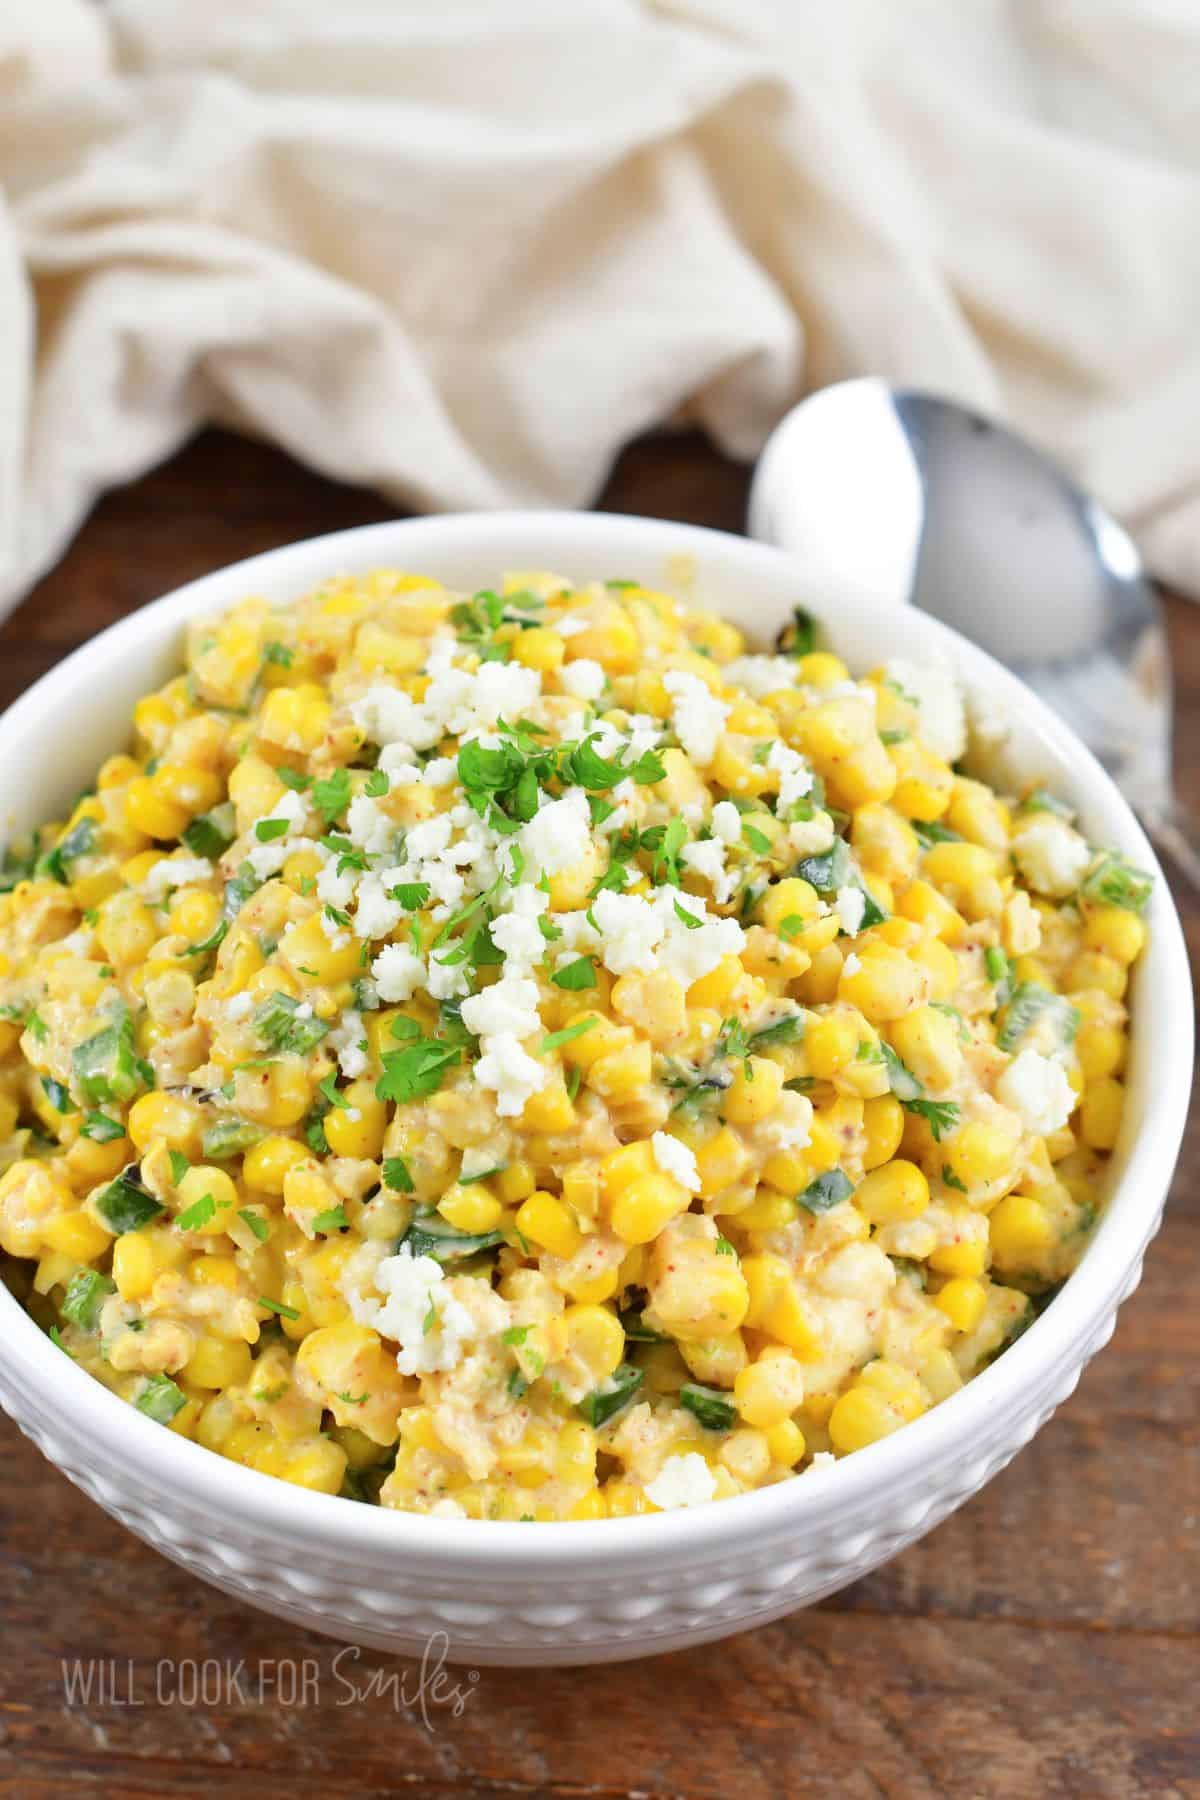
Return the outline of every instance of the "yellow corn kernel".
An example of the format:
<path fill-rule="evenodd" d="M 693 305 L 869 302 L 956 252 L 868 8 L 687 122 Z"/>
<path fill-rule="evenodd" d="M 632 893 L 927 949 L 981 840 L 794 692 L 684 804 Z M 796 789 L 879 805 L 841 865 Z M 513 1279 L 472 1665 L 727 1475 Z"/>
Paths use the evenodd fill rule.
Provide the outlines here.
<path fill-rule="evenodd" d="M 606 1099 L 615 1100 L 644 1092 L 652 1078 L 652 1048 L 647 1040 L 639 1040 L 595 1059 L 588 1067 L 585 1078 L 588 1086 Z"/>
<path fill-rule="evenodd" d="M 222 1389 L 243 1383 L 250 1377 L 252 1362 L 250 1349 L 246 1342 L 222 1338 L 206 1333 L 197 1341 L 183 1371 L 185 1378 L 196 1386 L 211 1389 Z"/>
<path fill-rule="evenodd" d="M 998 916 L 1003 905 L 1004 893 L 1000 880 L 1005 865 L 997 853 L 980 845 L 964 842 L 937 843 L 926 851 L 923 861 L 924 874 L 969 921 Z"/>
<path fill-rule="evenodd" d="M 159 936 L 159 929 L 151 913 L 136 893 L 122 889 L 109 897 L 99 908 L 96 936 L 109 962 L 123 968 L 144 962 Z"/>
<path fill-rule="evenodd" d="M 421 669 L 428 653 L 428 644 L 419 637 L 411 634 L 390 631 L 370 620 L 359 627 L 354 642 L 354 658 L 367 671 L 383 669 L 394 675 L 413 674 Z"/>
<path fill-rule="evenodd" d="M 466 1186 L 454 1186 L 439 1200 L 437 1210 L 456 1229 L 472 1234 L 490 1232 L 499 1225 L 503 1217 L 502 1203 L 481 1183 L 476 1182 Z"/>
<path fill-rule="evenodd" d="M 188 1227 L 190 1234 L 207 1237 L 220 1235 L 235 1216 L 238 1196 L 237 1189 L 231 1177 L 221 1168 L 211 1165 L 197 1164 L 188 1169 L 175 1187 L 181 1216 L 195 1207 L 208 1212 L 207 1201 L 212 1201 L 210 1216 Z"/>
<path fill-rule="evenodd" d="M 720 738 L 708 772 L 713 783 L 740 798 L 752 798 L 762 794 L 778 783 L 775 774 L 753 759 L 753 744 L 750 740 L 725 733 Z"/>
<path fill-rule="evenodd" d="M 612 1205 L 611 1220 L 613 1231 L 627 1244 L 646 1244 L 656 1238 L 669 1221 L 688 1208 L 689 1195 L 683 1186 L 662 1172 L 654 1171 L 635 1177 L 615 1198 Z"/>
<path fill-rule="evenodd" d="M 638 1177 L 655 1172 L 657 1166 L 652 1144 L 649 1140 L 630 1142 L 606 1154 L 601 1165 L 601 1176 L 606 1197 L 611 1201 L 626 1190 Z"/>
<path fill-rule="evenodd" d="M 787 1418 L 768 1429 L 766 1433 L 768 1449 L 773 1463 L 786 1467 L 794 1467 L 805 1457 L 807 1446 L 803 1432 L 793 1419 Z"/>
<path fill-rule="evenodd" d="M 853 1060 L 857 1052 L 859 1040 L 859 1026 L 852 1015 L 844 1013 L 826 1013 L 810 1020 L 805 1036 L 805 1049 L 810 1073 L 820 1079 L 831 1079 Z"/>
<path fill-rule="evenodd" d="M 314 684 L 302 684 L 295 687 L 282 686 L 271 690 L 265 696 L 258 720 L 259 735 L 267 742 L 289 750 L 308 754 L 320 743 L 328 727 L 331 711 L 330 704 L 320 688 Z"/>
<path fill-rule="evenodd" d="M 566 642 L 565 656 L 568 662 L 585 658 L 598 662 L 611 675 L 629 674 L 636 670 L 641 656 L 641 648 L 636 629 L 627 614 L 618 607 L 605 610 L 596 623 L 573 635 Z"/>
<path fill-rule="evenodd" d="M 842 1147 L 830 1107 L 823 1112 L 815 1112 L 809 1126 L 809 1143 L 805 1150 L 805 1159 L 815 1173 L 823 1173 L 837 1165 L 841 1157 Z"/>
<path fill-rule="evenodd" d="M 900 1145 L 904 1127 L 904 1112 L 900 1103 L 891 1093 L 866 1100 L 864 1107 L 863 1128 L 866 1139 L 862 1157 L 864 1169 L 873 1170 L 890 1161 Z"/>
<path fill-rule="evenodd" d="M 1109 1075 L 1090 1082 L 1085 1089 L 1080 1109 L 1079 1134 L 1085 1144 L 1094 1150 L 1109 1151 L 1113 1149 L 1119 1136 L 1124 1106 L 1124 1086 Z"/>
<path fill-rule="evenodd" d="M 144 1153 L 156 1140 L 192 1159 L 200 1154 L 203 1131 L 203 1118 L 199 1107 L 181 1096 L 171 1095 L 161 1091 L 154 1091 L 139 1097 L 131 1107 L 128 1120 L 128 1134 L 139 1151 Z"/>
<path fill-rule="evenodd" d="M 1146 928 L 1142 919 L 1132 912 L 1118 907 L 1101 907 L 1086 913 L 1084 924 L 1084 939 L 1088 948 L 1104 953 L 1124 967 L 1130 966 L 1140 955 L 1146 940 Z"/>
<path fill-rule="evenodd" d="M 860 955 L 858 969 L 842 975 L 838 989 L 839 995 L 857 1008 L 871 1023 L 888 1022 L 899 1019 L 922 1002 L 928 987 L 928 978 L 924 970 L 901 951 L 891 947 L 878 946 Z"/>
<path fill-rule="evenodd" d="M 774 1296 L 763 1319 L 762 1328 L 779 1343 L 795 1351 L 802 1360 L 819 1359 L 824 1353 L 821 1337 L 811 1312 L 806 1308 L 789 1274 Z"/>
<path fill-rule="evenodd" d="M 987 1241 L 984 1237 L 940 1246 L 930 1254 L 927 1260 L 930 1268 L 952 1277 L 977 1277 L 985 1271 L 987 1260 Z"/>
<path fill-rule="evenodd" d="M 333 1155 L 377 1161 L 382 1152 L 387 1124 L 387 1104 L 377 1098 L 374 1081 L 367 1079 L 359 1079 L 351 1082 L 342 1092 L 347 1105 L 332 1109 L 326 1116 L 324 1122 L 326 1138 Z"/>
<path fill-rule="evenodd" d="M 926 1004 L 917 1008 L 893 1022 L 890 1032 L 893 1047 L 902 1060 L 922 1084 L 935 1090 L 945 1089 L 956 1082 L 962 1071 L 963 1058 L 958 1039 L 958 1021 Z"/>
<path fill-rule="evenodd" d="M 989 1237 L 993 1260 L 1001 1270 L 1018 1271 L 1052 1246 L 1055 1236 L 1052 1222 L 1045 1208 L 1032 1197 L 1013 1194 L 1002 1199 L 989 1216 Z"/>
<path fill-rule="evenodd" d="M 873 802 L 859 808 L 853 817 L 850 835 L 862 869 L 894 882 L 909 882 L 916 868 L 921 845 L 911 826 L 892 807 Z"/>
<path fill-rule="evenodd" d="M 1117 1027 L 1084 1021 L 1076 1040 L 1076 1050 L 1080 1066 L 1086 1081 L 1091 1084 L 1101 1078 L 1118 1074 L 1124 1065 L 1127 1048 L 1125 1033 Z"/>
<path fill-rule="evenodd" d="M 495 1178 L 502 1198 L 506 1204 L 515 1205 L 534 1191 L 536 1184 L 534 1170 L 528 1162 L 522 1159 L 515 1159 Z"/>
<path fill-rule="evenodd" d="M 594 1222 L 600 1213 L 601 1183 L 598 1169 L 594 1165 L 580 1162 L 566 1165 L 563 1169 L 561 1179 L 563 1202 L 576 1217 L 588 1222 Z"/>
<path fill-rule="evenodd" d="M 849 1454 L 879 1440 L 899 1428 L 904 1421 L 881 1393 L 869 1387 L 856 1386 L 844 1393 L 836 1402 L 829 1417 L 828 1432 L 835 1451 L 841 1454 Z"/>
<path fill-rule="evenodd" d="M 967 1277 L 954 1277 L 947 1281 L 934 1298 L 934 1303 L 946 1316 L 955 1329 L 964 1333 L 974 1331 L 981 1321 L 987 1305 L 987 1289 L 981 1281 Z"/>
<path fill-rule="evenodd" d="M 290 1169 L 310 1159 L 311 1153 L 305 1145 L 294 1139 L 272 1133 L 246 1151 L 243 1163 L 243 1173 L 246 1186 L 265 1193 L 279 1196 L 283 1194 L 286 1175 Z"/>
<path fill-rule="evenodd" d="M 816 890 L 806 881 L 797 877 L 787 877 L 768 889 L 761 903 L 760 912 L 763 924 L 769 930 L 778 934 L 785 921 L 798 918 L 807 923 L 817 918 L 820 912 L 820 901 Z"/>
<path fill-rule="evenodd" d="M 327 1439 L 320 1439 L 289 1453 L 279 1473 L 286 1482 L 318 1492 L 337 1495 L 344 1481 L 348 1458 L 341 1446 Z"/>
<path fill-rule="evenodd" d="M 49 1249 L 67 1257 L 75 1264 L 90 1263 L 102 1256 L 112 1241 L 112 1234 L 84 1210 L 53 1215 L 42 1227 L 42 1240 Z"/>
<path fill-rule="evenodd" d="M 234 1256 L 210 1254 L 192 1264 L 189 1270 L 189 1278 L 196 1284 L 235 1292 L 240 1286 L 240 1274 Z M 123 1237 L 118 1243 L 125 1242 Z"/>
<path fill-rule="evenodd" d="M 713 1136 L 694 1148 L 700 1181 L 700 1193 L 706 1198 L 713 1197 L 738 1181 L 749 1165 L 749 1153 L 738 1137 L 727 1126 L 723 1126 Z"/>
<path fill-rule="evenodd" d="M 1008 1175 L 1014 1166 L 1019 1140 L 994 1125 L 973 1121 L 961 1127 L 945 1145 L 945 1159 L 951 1170 L 967 1188 L 989 1184 Z"/>
<path fill-rule="evenodd" d="M 168 841 L 178 837 L 189 822 L 188 812 L 165 796 L 155 786 L 154 777 L 139 775 L 130 781 L 125 791 L 124 806 L 126 822 L 133 828 L 158 841 Z"/>
<path fill-rule="evenodd" d="M 813 1170 L 805 1152 L 793 1147 L 773 1152 L 762 1165 L 762 1179 L 780 1195 L 793 1196 L 808 1186 L 813 1177 Z M 758 1222 L 768 1216 L 762 1209 L 765 1196 L 761 1195 L 752 1205 L 739 1211 L 737 1215 L 739 1223 L 755 1229 L 768 1228 Z"/>
<path fill-rule="evenodd" d="M 740 1417 L 749 1425 L 767 1429 L 784 1421 L 801 1405 L 804 1395 L 804 1370 L 794 1357 L 785 1353 L 763 1358 L 740 1371 L 734 1382 L 734 1397 Z"/>
<path fill-rule="evenodd" d="M 517 1210 L 515 1223 L 522 1235 L 563 1259 L 572 1257 L 580 1246 L 581 1236 L 578 1225 L 562 1201 L 549 1192 L 537 1190 L 527 1198 Z"/>
<path fill-rule="evenodd" d="M 604 1381 L 614 1372 L 622 1360 L 625 1344 L 625 1335 L 620 1323 L 612 1311 L 601 1305 L 576 1304 L 567 1308 L 563 1316 L 569 1350 L 583 1362 L 597 1383 Z"/>
<path fill-rule="evenodd" d="M 921 940 L 910 947 L 908 953 L 915 964 L 925 972 L 927 990 L 932 1001 L 945 1002 L 951 998 L 959 984 L 958 964 L 954 953 L 944 941 L 930 936 Z"/>
<path fill-rule="evenodd" d="M 172 931 L 183 937 L 190 943 L 202 943 L 211 936 L 221 916 L 221 903 L 216 895 L 197 887 L 185 887 L 176 891 L 169 912 L 169 922 Z"/>
<path fill-rule="evenodd" d="M 599 1059 L 632 1044 L 634 1040 L 633 1032 L 624 1026 L 619 1026 L 599 1012 L 589 1011 L 576 1015 L 567 1022 L 567 1026 L 577 1026 L 584 1020 L 589 1021 L 588 1028 L 561 1045 L 558 1053 L 562 1062 L 569 1067 L 577 1067 L 585 1072 Z"/>
<path fill-rule="evenodd" d="M 534 627 L 520 632 L 513 644 L 512 655 L 514 661 L 532 669 L 547 672 L 558 668 L 564 660 L 565 641 L 555 630 L 545 627 Z"/>
<path fill-rule="evenodd" d="M 1066 992 L 1098 990 L 1116 1001 L 1122 998 L 1128 985 L 1128 968 L 1114 958 L 1100 951 L 1084 950 L 1070 965 L 1063 983 Z"/>
<path fill-rule="evenodd" d="M 917 1218 L 928 1208 L 930 1197 L 928 1182 L 920 1169 L 914 1164 L 905 1160 L 894 1160 L 869 1172 L 855 1190 L 854 1201 L 862 1213 L 874 1225 L 884 1225 Z"/>
<path fill-rule="evenodd" d="M 279 951 L 294 971 L 311 970 L 311 978 L 326 986 L 351 980 L 361 972 L 360 944 L 344 931 L 336 935 L 348 941 L 335 945 L 325 931 L 320 914 L 312 914 L 309 918 L 290 927 L 281 940 Z"/>
<path fill-rule="evenodd" d="M 723 1439 L 718 1454 L 720 1464 L 745 1490 L 758 1486 L 770 1469 L 771 1457 L 766 1433 L 754 1427 L 747 1427 L 729 1432 Z"/>
<path fill-rule="evenodd" d="M 897 777 L 890 804 L 906 818 L 922 821 L 937 819 L 944 814 L 950 802 L 954 784 L 954 776 L 948 766 L 918 743 L 910 739 L 892 746 L 890 753 Z"/>
<path fill-rule="evenodd" d="M 545 1088 L 529 1096 L 521 1115 L 522 1126 L 530 1132 L 554 1134 L 570 1131 L 576 1120 L 575 1108 L 563 1082 L 550 1081 Z"/>
<path fill-rule="evenodd" d="M 780 1065 L 765 1057 L 749 1056 L 740 1063 L 729 1088 L 725 1091 L 724 1110 L 727 1120 L 737 1124 L 753 1124 L 766 1118 L 777 1108 L 785 1077 Z"/>
<path fill-rule="evenodd" d="M 256 1122 L 279 1128 L 297 1124 L 309 1110 L 312 1100 L 312 1084 L 304 1064 L 297 1058 L 283 1057 L 266 1068 L 241 1071 L 236 1077 L 236 1102 L 239 1110 Z"/>
<path fill-rule="evenodd" d="M 859 1386 L 872 1389 L 883 1395 L 905 1422 L 915 1418 L 927 1409 L 927 1401 L 919 1382 L 910 1370 L 898 1363 L 881 1358 L 868 1363 L 860 1372 L 857 1379 Z"/>
<path fill-rule="evenodd" d="M 898 910 L 903 917 L 922 926 L 925 931 L 947 944 L 952 945 L 960 941 L 966 929 L 966 924 L 961 915 L 929 881 L 916 880 L 909 885 L 898 901 Z"/>
<path fill-rule="evenodd" d="M 760 1190 L 756 1198 L 736 1214 L 738 1228 L 750 1231 L 772 1231 L 781 1230 L 794 1221 L 796 1214 L 793 1196 L 802 1185 L 808 1185 L 803 1179 L 808 1170 L 801 1163 L 798 1167 L 799 1180 L 778 1182 L 772 1174 L 767 1176 L 780 1191 L 774 1193 L 766 1189 Z M 772 1163 L 778 1162 L 779 1158 L 771 1158 Z"/>
<path fill-rule="evenodd" d="M 1007 850 L 1011 828 L 1011 817 L 1008 809 L 987 786 L 964 777 L 955 777 L 949 806 L 945 814 L 946 823 L 962 837 L 969 841 L 1003 853 Z"/>
<path fill-rule="evenodd" d="M 149 1230 L 124 1232 L 113 1245 L 112 1276 L 122 1300 L 133 1302 L 148 1297 L 161 1270 Z"/>

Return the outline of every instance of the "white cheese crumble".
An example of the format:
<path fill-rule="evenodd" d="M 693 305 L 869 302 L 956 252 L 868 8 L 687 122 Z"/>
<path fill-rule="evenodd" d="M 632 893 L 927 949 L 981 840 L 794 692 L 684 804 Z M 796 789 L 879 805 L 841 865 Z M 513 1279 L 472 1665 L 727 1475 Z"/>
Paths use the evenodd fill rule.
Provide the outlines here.
<path fill-rule="evenodd" d="M 224 1008 L 226 1019 L 236 1022 L 245 1018 L 254 1010 L 255 1000 L 253 995 L 244 991 L 234 995 L 226 1001 Z"/>
<path fill-rule="evenodd" d="M 860 889 L 847 886 L 837 889 L 834 905 L 843 931 L 852 936 L 856 935 L 861 927 L 866 905 L 866 896 Z"/>
<path fill-rule="evenodd" d="M 851 975 L 859 971 L 862 966 L 861 958 L 856 953 L 851 953 L 845 957 L 842 967 L 843 974 Z"/>
<path fill-rule="evenodd" d="M 560 799 L 546 802 L 520 832 L 521 847 L 535 876 L 552 875 L 578 864 L 589 853 L 592 841 L 590 815 L 586 793 L 582 788 L 571 788 Z"/>
<path fill-rule="evenodd" d="M 559 672 L 559 681 L 565 691 L 575 697 L 587 700 L 594 700 L 603 692 L 607 679 L 605 672 L 600 664 L 588 658 L 581 658 L 564 666 Z"/>
<path fill-rule="evenodd" d="M 336 1054 L 342 1074 L 348 1079 L 355 1079 L 365 1074 L 369 1066 L 362 1015 L 353 1009 L 347 1009 L 342 1014 L 338 1024 L 329 1035 L 329 1044 Z"/>
<path fill-rule="evenodd" d="M 1049 897 L 1063 898 L 1076 890 L 1091 861 L 1091 853 L 1085 839 L 1064 821 L 1051 813 L 1037 813 L 1014 834 L 1011 847 L 1021 872 L 1036 891 Z"/>
<path fill-rule="evenodd" d="M 474 1066 L 474 1078 L 479 1085 L 496 1092 L 496 1112 L 501 1116 L 514 1117 L 521 1113 L 528 1098 L 545 1086 L 548 1076 L 545 1065 L 525 1052 L 517 1038 L 511 1034 L 499 1034 L 488 1039 L 485 1051 Z"/>
<path fill-rule="evenodd" d="M 537 1004 L 539 997 L 537 982 L 527 976 L 511 975 L 506 972 L 498 982 L 463 1001 L 461 1010 L 463 1022 L 469 1030 L 485 1039 L 509 1033 L 519 1039 L 528 1037 L 542 1028 Z"/>
<path fill-rule="evenodd" d="M 1061 1062 L 1031 1048 L 1021 1050 L 997 1080 L 995 1092 L 998 1099 L 1019 1114 L 1027 1131 L 1041 1137 L 1057 1131 L 1066 1124 L 1076 1105 L 1076 1097 Z"/>
<path fill-rule="evenodd" d="M 735 659 L 722 667 L 722 677 L 727 683 L 739 686 L 755 699 L 760 699 L 768 694 L 792 688 L 796 685 L 797 663 L 789 657 L 758 654 L 752 654 Z"/>
<path fill-rule="evenodd" d="M 820 854 L 829 849 L 833 842 L 835 834 L 833 822 L 829 814 L 823 811 L 816 813 L 812 819 L 793 821 L 788 828 L 788 844 L 799 855 L 809 855 Z"/>
<path fill-rule="evenodd" d="M 211 880 L 214 874 L 213 864 L 206 859 L 197 857 L 163 858 L 151 866 L 140 885 L 142 895 L 149 900 L 161 899 L 168 891 L 190 883 Z"/>
<path fill-rule="evenodd" d="M 396 836 L 396 826 L 387 814 L 382 811 L 375 799 L 365 794 L 360 794 L 351 800 L 348 808 L 346 834 L 355 846 L 371 855 L 380 854 L 389 848 Z"/>
<path fill-rule="evenodd" d="M 371 971 L 380 999 L 389 1004 L 406 1002 L 426 979 L 426 966 L 422 959 L 406 945 L 387 945 L 373 960 Z"/>
<path fill-rule="evenodd" d="M 740 841 L 742 828 L 741 817 L 736 806 L 731 801 L 719 801 L 713 806 L 711 824 L 714 835 L 727 845 L 735 845 Z"/>
<path fill-rule="evenodd" d="M 718 905 L 726 903 L 737 889 L 739 877 L 725 868 L 727 845 L 716 837 L 706 840 L 694 841 L 684 845 L 680 853 L 680 859 L 684 866 L 704 877 L 712 886 L 715 900 Z"/>
<path fill-rule="evenodd" d="M 344 1289 L 354 1317 L 397 1343 L 397 1366 L 403 1375 L 416 1375 L 452 1369 L 461 1361 L 465 1345 L 475 1334 L 475 1325 L 469 1310 L 445 1288 L 445 1271 L 433 1257 L 413 1256 L 403 1244 L 395 1255 L 380 1260 L 374 1272 L 374 1287 L 386 1297 L 382 1305 L 347 1282 Z"/>
<path fill-rule="evenodd" d="M 707 686 L 696 676 L 686 672 L 671 670 L 663 675 L 663 684 L 673 699 L 672 724 L 681 745 L 688 756 L 698 767 L 707 767 L 712 761 L 731 707 L 711 694 Z"/>
<path fill-rule="evenodd" d="M 404 916 L 403 907 L 388 896 L 383 878 L 376 874 L 366 874 L 360 880 L 355 893 L 356 906 L 353 922 L 354 934 L 365 941 L 387 938 Z M 397 872 L 389 871 L 389 877 Z"/>
<path fill-rule="evenodd" d="M 486 662 L 473 673 L 453 666 L 454 640 L 435 640 L 428 662 L 432 677 L 423 700 L 419 702 L 384 684 L 373 684 L 351 710 L 355 722 L 372 741 L 383 746 L 401 744 L 414 750 L 432 749 L 448 734 L 463 739 L 491 730 L 502 716 L 517 718 L 541 695 L 541 675 L 518 664 Z"/>
<path fill-rule="evenodd" d="M 745 944 L 745 934 L 735 919 L 708 919 L 703 900 L 669 887 L 658 891 L 650 901 L 639 896 L 602 891 L 593 902 L 592 915 L 599 927 L 600 960 L 615 975 L 664 969 L 687 987 L 713 970 L 726 954 L 737 954 Z M 682 914 L 698 922 L 694 925 L 686 924 Z"/>
<path fill-rule="evenodd" d="M 813 790 L 813 774 L 802 756 L 780 739 L 771 744 L 766 767 L 780 774 L 779 805 L 785 811 Z"/>
<path fill-rule="evenodd" d="M 801 1149 L 810 1145 L 813 1114 L 812 1102 L 806 1096 L 791 1090 L 785 1090 L 780 1096 L 775 1110 L 758 1128 L 764 1142 L 776 1149 Z"/>
<path fill-rule="evenodd" d="M 452 785 L 457 777 L 457 759 L 434 757 L 429 760 L 421 773 L 421 778 L 428 787 L 438 789 Z"/>
<path fill-rule="evenodd" d="M 716 1492 L 716 1481 L 707 1463 L 697 1451 L 681 1455 L 668 1456 L 656 1477 L 645 1485 L 645 1493 L 654 1504 L 664 1510 L 672 1510 L 706 1503 L 712 1500 Z"/>
<path fill-rule="evenodd" d="M 655 1131 L 651 1140 L 654 1158 L 658 1168 L 675 1180 L 690 1193 L 697 1193 L 700 1188 L 700 1179 L 696 1159 L 692 1150 L 678 1139 L 663 1131 Z"/>
<path fill-rule="evenodd" d="M 964 754 L 967 738 L 965 710 L 961 692 L 952 669 L 943 661 L 916 663 L 901 658 L 887 662 L 885 676 L 916 702 L 920 716 L 920 735 L 927 748 L 947 763 L 954 763 Z"/>

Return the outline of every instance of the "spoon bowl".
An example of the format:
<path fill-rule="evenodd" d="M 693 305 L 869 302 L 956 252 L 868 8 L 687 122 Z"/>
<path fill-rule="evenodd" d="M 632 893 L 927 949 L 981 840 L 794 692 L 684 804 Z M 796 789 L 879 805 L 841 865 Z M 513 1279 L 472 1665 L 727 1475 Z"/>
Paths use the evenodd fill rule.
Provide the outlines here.
<path fill-rule="evenodd" d="M 823 388 L 788 414 L 767 444 L 751 491 L 750 534 L 798 554 L 813 571 L 814 591 L 833 601 L 855 597 L 912 603 L 952 626 L 1011 668 L 1081 736 L 1138 812 L 1151 835 L 1200 888 L 1200 826 L 1175 801 L 1171 777 L 1171 696 L 1168 647 L 1162 610 L 1129 533 L 1047 456 L 1006 427 L 951 401 L 869 377 Z"/>

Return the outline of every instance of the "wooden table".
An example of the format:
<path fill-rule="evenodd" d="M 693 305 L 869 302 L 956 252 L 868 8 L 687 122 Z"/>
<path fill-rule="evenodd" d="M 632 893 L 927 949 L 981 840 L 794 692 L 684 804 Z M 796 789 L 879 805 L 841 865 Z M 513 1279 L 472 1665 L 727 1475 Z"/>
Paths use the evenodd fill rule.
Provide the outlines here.
<path fill-rule="evenodd" d="M 1067 1405 L 1010 1468 L 942 1527 L 876 1574 L 814 1609 L 720 1645 L 617 1668 L 559 1672 L 482 1671 L 458 1716 L 430 1696 L 422 1713 L 415 1668 L 372 1652 L 334 1667 L 337 1645 L 280 1624 L 199 1584 L 113 1525 L 4 1422 L 0 1517 L 0 1794 L 28 1799 L 205 1795 L 220 1781 L 262 1800 L 399 1793 L 435 1797 L 688 1795 L 745 1800 L 964 1797 L 1200 1798 L 1200 1193 L 1193 1131 L 1163 1229 L 1114 1338 Z M 103 501 L 66 558 L 0 633 L 0 705 L 8 702 L 69 649 L 149 599 L 215 566 L 302 536 L 380 519 L 393 510 L 373 495 L 328 484 L 255 444 L 210 433 L 154 475 Z M 739 529 L 747 473 L 686 436 L 635 445 L 620 462 L 601 505 Z M 1200 804 L 1200 610 L 1172 602 L 1171 623 L 1179 682 L 1181 785 Z M 66 1701 L 61 1660 L 114 1659 L 115 1698 Z M 249 1672 L 211 1705 L 187 1703 L 193 1667 L 208 1660 Z M 362 1696 L 372 1670 L 404 1681 Z M 309 1691 L 280 1702 L 311 1659 Z M 1200 913 L 1189 901 L 1188 924 L 1195 941 Z"/>

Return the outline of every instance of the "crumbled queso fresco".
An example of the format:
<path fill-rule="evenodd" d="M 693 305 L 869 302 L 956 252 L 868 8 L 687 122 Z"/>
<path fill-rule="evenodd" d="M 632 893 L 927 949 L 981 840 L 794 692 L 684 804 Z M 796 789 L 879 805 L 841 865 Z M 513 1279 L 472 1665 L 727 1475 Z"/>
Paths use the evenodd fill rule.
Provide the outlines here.
<path fill-rule="evenodd" d="M 1002 796 L 963 772 L 967 715 L 951 668 L 898 661 L 852 676 L 800 610 L 768 655 L 748 651 L 735 627 L 637 583 L 522 573 L 468 596 L 423 576 L 378 569 L 275 609 L 257 598 L 190 630 L 184 671 L 136 705 L 131 750 L 110 757 L 70 815 L 6 853 L 0 891 L 0 1270 L 58 1347 L 157 1424 L 250 1467 L 327 1494 L 454 1519 L 586 1520 L 699 1506 L 827 1466 L 911 1422 L 973 1377 L 1046 1305 L 1084 1252 L 1122 1116 L 1129 974 L 1143 947 L 1149 878 L 1088 839 L 1067 807 L 1043 789 Z"/>

